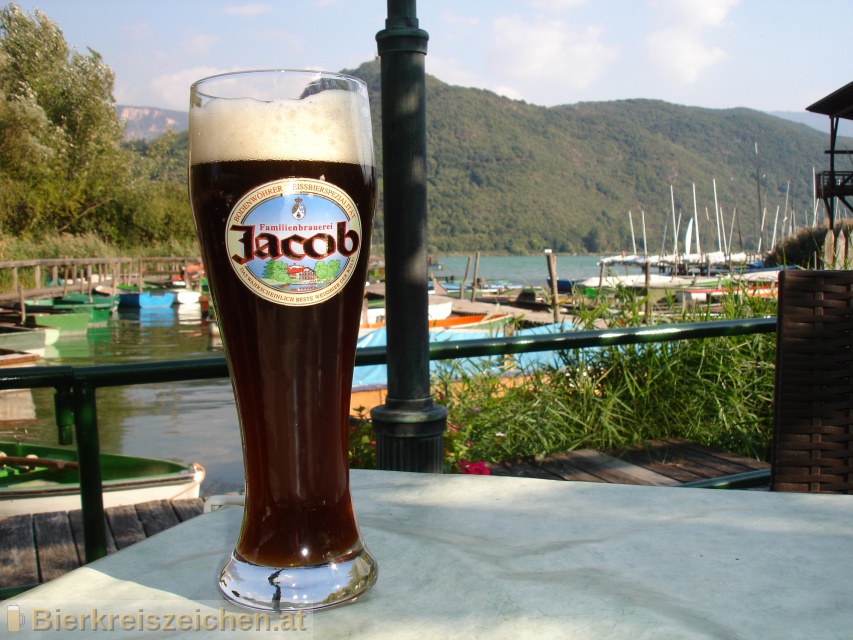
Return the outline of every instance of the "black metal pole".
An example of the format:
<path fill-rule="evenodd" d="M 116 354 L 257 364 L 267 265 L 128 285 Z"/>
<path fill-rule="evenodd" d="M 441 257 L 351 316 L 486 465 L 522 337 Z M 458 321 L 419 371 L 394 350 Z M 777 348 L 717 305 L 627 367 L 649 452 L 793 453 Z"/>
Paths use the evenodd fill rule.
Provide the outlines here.
<path fill-rule="evenodd" d="M 85 383 L 77 383 L 73 390 L 73 398 L 79 469 L 79 476 L 86 562 L 88 563 L 107 555 L 99 442 L 95 393 L 95 388 Z"/>
<path fill-rule="evenodd" d="M 446 408 L 433 403 L 430 393 L 429 362 L 426 173 L 425 60 L 428 34 L 418 26 L 415 0 L 388 0 L 388 16 L 385 29 L 376 35 L 381 64 L 382 123 L 386 281 L 386 311 L 388 370 L 388 393 L 385 403 L 370 411 L 377 442 L 377 469 L 441 473 L 443 466 L 443 436 L 446 426 Z"/>

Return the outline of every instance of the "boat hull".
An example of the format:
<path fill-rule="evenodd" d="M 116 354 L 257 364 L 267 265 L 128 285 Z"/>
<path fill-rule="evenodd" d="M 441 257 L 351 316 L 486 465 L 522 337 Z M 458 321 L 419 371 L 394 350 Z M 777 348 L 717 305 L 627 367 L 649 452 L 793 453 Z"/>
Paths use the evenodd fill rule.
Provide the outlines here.
<path fill-rule="evenodd" d="M 175 302 L 175 294 L 171 292 L 161 291 L 157 292 L 121 293 L 119 306 L 129 308 L 162 308 L 172 306 Z"/>
<path fill-rule="evenodd" d="M 88 317 L 88 326 L 104 326 L 118 305 L 118 300 L 89 301 L 84 294 L 68 294 L 67 296 L 50 299 L 39 299 L 25 301 L 25 308 L 28 313 L 39 314 L 48 313 L 58 316 L 71 314 L 86 313 Z M 62 323 L 62 319 L 57 318 L 55 323 Z M 61 324 L 53 324 L 58 327 L 63 328 Z"/>
<path fill-rule="evenodd" d="M 428 321 L 428 327 L 431 329 L 452 328 L 457 330 L 466 329 L 470 329 L 481 330 L 501 326 L 507 323 L 513 317 L 509 314 L 499 313 L 497 314 L 479 314 L 467 316 L 455 316 L 437 319 Z M 362 323 L 360 326 L 360 334 L 363 335 L 367 332 L 387 326 L 385 322 L 380 322 L 376 323 Z"/>
<path fill-rule="evenodd" d="M 17 351 L 21 351 L 38 355 L 43 357 L 47 340 L 47 330 L 43 328 L 23 327 L 15 325 L 0 325 L 0 348 Z"/>
<path fill-rule="evenodd" d="M 85 334 L 90 326 L 90 320 L 91 314 L 85 310 L 80 312 L 56 313 L 36 313 L 27 315 L 27 324 L 36 326 L 57 328 L 61 335 L 76 334 Z"/>
<path fill-rule="evenodd" d="M 101 470 L 103 481 L 103 499 L 105 508 L 146 502 L 151 500 L 197 498 L 205 475 L 204 468 L 196 464 L 186 466 L 174 462 L 112 454 L 101 454 Z M 39 467 L 32 471 L 21 474 L 9 473 L 5 468 L 0 476 L 0 518 L 14 515 L 74 510 L 80 508 L 80 488 L 76 470 L 67 468 L 49 470 Z M 76 463 L 76 451 L 46 446 L 0 442 L 0 450 L 8 456 L 25 457 L 29 455 L 70 463 Z"/>
<path fill-rule="evenodd" d="M 174 304 L 182 305 L 183 304 L 198 304 L 201 297 L 201 292 L 188 289 L 173 289 L 172 291 L 175 295 L 175 300 Z"/>

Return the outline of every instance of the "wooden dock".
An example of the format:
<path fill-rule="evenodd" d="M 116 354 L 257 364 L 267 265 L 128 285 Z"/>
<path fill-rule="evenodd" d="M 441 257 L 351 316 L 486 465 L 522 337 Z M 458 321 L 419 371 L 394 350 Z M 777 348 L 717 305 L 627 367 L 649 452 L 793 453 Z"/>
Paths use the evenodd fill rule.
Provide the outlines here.
<path fill-rule="evenodd" d="M 30 588 L 53 579 L 85 564 L 81 510 L 74 511 L 18 515 L 0 519 L 0 588 Z M 197 498 L 171 501 L 162 500 L 105 509 L 108 554 L 114 552 L 203 513 L 203 501 Z"/>
<path fill-rule="evenodd" d="M 768 463 L 715 449 L 680 439 L 665 439 L 645 442 L 615 456 L 592 450 L 580 450 L 552 455 L 542 458 L 532 458 L 487 465 L 492 474 L 560 480 L 663 486 L 677 486 L 681 484 L 771 468 Z"/>

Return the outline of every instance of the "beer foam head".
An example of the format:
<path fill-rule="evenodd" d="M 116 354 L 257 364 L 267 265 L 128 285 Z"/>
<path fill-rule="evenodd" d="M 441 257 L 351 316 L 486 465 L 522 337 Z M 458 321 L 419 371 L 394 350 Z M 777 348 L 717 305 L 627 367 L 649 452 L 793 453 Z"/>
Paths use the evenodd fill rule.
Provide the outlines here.
<path fill-rule="evenodd" d="M 326 90 L 299 100 L 286 99 L 267 102 L 244 98 L 234 99 L 211 99 L 201 106 L 193 105 L 190 109 L 190 164 L 245 160 L 316 160 L 373 165 L 372 135 L 368 101 L 365 95 L 341 90 Z"/>

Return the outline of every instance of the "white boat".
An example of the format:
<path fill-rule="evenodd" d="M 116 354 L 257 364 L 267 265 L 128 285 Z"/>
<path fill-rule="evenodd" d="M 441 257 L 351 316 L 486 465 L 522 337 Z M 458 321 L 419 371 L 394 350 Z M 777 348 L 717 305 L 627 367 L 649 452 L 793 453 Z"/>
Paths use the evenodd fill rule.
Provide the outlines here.
<path fill-rule="evenodd" d="M 37 355 L 43 358 L 48 341 L 55 342 L 59 336 L 59 331 L 54 328 L 49 330 L 41 327 L 30 327 L 6 323 L 0 323 L 0 348 L 16 351 L 20 351 Z"/>
<path fill-rule="evenodd" d="M 428 309 L 428 321 L 443 320 L 450 317 L 452 310 L 452 301 L 440 302 L 442 303 L 429 304 Z M 374 308 L 368 308 L 367 313 L 367 325 L 373 325 L 385 322 L 386 311 L 384 307 L 378 307 Z"/>
<path fill-rule="evenodd" d="M 175 300 L 174 304 L 180 305 L 187 304 L 198 304 L 202 295 L 201 292 L 189 289 L 175 288 L 168 290 L 175 294 Z"/>
<path fill-rule="evenodd" d="M 80 491 L 76 450 L 14 442 L 0 442 L 0 519 L 13 515 L 76 510 L 80 508 Z M 162 499 L 172 500 L 199 497 L 200 486 L 205 476 L 205 469 L 199 464 L 184 465 L 176 462 L 112 454 L 100 454 L 104 508 L 120 506 Z"/>

